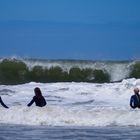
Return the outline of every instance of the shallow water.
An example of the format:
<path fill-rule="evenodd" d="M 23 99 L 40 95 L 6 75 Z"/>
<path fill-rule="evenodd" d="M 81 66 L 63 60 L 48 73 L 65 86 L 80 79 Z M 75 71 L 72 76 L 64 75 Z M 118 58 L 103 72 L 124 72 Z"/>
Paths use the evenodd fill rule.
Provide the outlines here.
<path fill-rule="evenodd" d="M 0 106 L 0 123 L 4 124 L 23 125 L 38 125 L 70 127 L 73 126 L 77 127 L 79 126 L 86 127 L 84 126 L 94 127 L 117 126 L 121 127 L 122 126 L 130 127 L 128 126 L 140 126 L 140 113 L 139 109 L 132 110 L 129 105 L 130 98 L 133 93 L 133 87 L 140 87 L 140 79 L 128 79 L 118 83 L 103 83 L 105 84 L 79 83 L 72 82 L 66 83 L 67 82 L 61 83 L 28 83 L 20 85 L 0 85 L 0 94 L 5 104 L 11 108 L 6 109 Z M 40 87 L 45 98 L 47 102 L 47 106 L 42 108 L 36 107 L 34 103 L 31 107 L 27 107 L 27 105 L 31 100 L 34 95 L 33 90 L 36 87 Z"/>
<path fill-rule="evenodd" d="M 31 126 L 15 125 L 11 125 L 1 124 L 0 127 L 0 140 L 28 140 L 39 140 L 43 139 L 52 140 L 63 140 L 61 139 L 68 140 L 111 140 L 115 140 L 113 139 L 120 140 L 130 140 L 134 139 L 136 140 L 140 138 L 140 127 L 115 127 L 117 126 L 111 127 L 61 127 L 43 126 Z"/>

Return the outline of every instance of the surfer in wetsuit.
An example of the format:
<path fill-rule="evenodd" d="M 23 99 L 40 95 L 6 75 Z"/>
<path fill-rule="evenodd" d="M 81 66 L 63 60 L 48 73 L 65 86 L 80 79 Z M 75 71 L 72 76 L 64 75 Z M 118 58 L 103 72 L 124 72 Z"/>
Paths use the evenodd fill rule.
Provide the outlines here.
<path fill-rule="evenodd" d="M 34 90 L 35 96 L 33 98 L 27 106 L 30 107 L 35 101 L 36 106 L 42 107 L 46 105 L 46 101 L 44 97 L 42 95 L 40 88 L 36 87 Z"/>
<path fill-rule="evenodd" d="M 134 95 L 132 95 L 130 101 L 130 105 L 133 109 L 138 108 L 140 108 L 140 101 L 139 88 L 135 88 L 134 91 Z"/>
<path fill-rule="evenodd" d="M 1 98 L 1 95 L 0 97 L 0 101 L 1 105 L 5 108 L 10 108 L 8 107 L 4 104 L 4 103 Z"/>

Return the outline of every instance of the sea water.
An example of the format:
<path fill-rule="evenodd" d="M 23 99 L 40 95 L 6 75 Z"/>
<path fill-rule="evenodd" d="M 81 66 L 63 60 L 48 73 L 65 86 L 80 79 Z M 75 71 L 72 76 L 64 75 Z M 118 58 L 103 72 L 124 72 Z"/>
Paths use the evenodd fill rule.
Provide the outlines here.
<path fill-rule="evenodd" d="M 38 139 L 42 138 L 53 139 L 93 139 L 93 137 L 96 139 L 137 139 L 139 135 L 140 125 L 140 112 L 138 108 L 134 110 L 130 108 L 129 103 L 130 98 L 133 93 L 134 87 L 140 87 L 140 79 L 136 79 L 132 78 L 132 79 L 123 80 L 122 82 L 110 83 L 105 83 L 101 84 L 97 83 L 78 83 L 74 82 L 44 83 L 40 83 L 32 82 L 24 84 L 14 85 L 0 85 L 0 95 L 7 106 L 11 107 L 7 110 L 0 105 L 0 139 Z M 41 108 L 34 105 L 27 107 L 27 105 L 31 100 L 34 95 L 33 91 L 35 87 L 40 87 L 42 93 L 45 98 L 47 102 L 47 106 Z"/>
<path fill-rule="evenodd" d="M 44 126 L 33 126 L 7 125 L 4 125 L 0 126 L 0 140 L 42 140 L 42 139 L 49 140 L 139 140 L 140 136 L 140 128 L 138 127 L 95 127 L 67 127 L 62 127 Z"/>

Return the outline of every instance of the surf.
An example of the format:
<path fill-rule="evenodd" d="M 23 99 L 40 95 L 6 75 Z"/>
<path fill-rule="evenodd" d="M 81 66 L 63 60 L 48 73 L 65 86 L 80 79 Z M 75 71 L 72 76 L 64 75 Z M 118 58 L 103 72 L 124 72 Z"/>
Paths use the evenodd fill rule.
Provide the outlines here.
<path fill-rule="evenodd" d="M 30 125 L 37 125 L 56 126 L 140 126 L 140 119 L 139 121 L 140 116 L 140 112 L 137 110 L 133 111 L 128 108 L 103 108 L 105 107 L 100 108 L 96 107 L 91 109 L 79 109 L 72 107 L 73 108 L 69 108 L 62 106 L 48 106 L 43 108 L 33 107 L 30 108 L 17 106 L 16 107 L 12 107 L 8 110 L 1 108 L 0 109 L 1 114 L 5 114 L 6 115 L 1 115 L 0 122 L 1 123 L 11 124 Z"/>
<path fill-rule="evenodd" d="M 117 126 L 140 126 L 140 120 L 139 122 L 140 113 L 139 109 L 133 110 L 130 108 L 129 103 L 130 98 L 133 93 L 133 87 L 140 87 L 140 79 L 131 78 L 133 79 L 126 79 L 121 82 L 107 83 L 103 83 L 71 82 L 44 83 L 30 82 L 30 83 L 15 85 L 0 85 L 0 94 L 3 100 L 10 108 L 6 109 L 0 106 L 0 123 L 7 124 L 37 125 L 56 126 Z M 37 107 L 34 105 L 30 108 L 26 106 L 30 101 L 34 95 L 33 91 L 34 87 L 40 87 L 45 98 L 47 102 L 47 106 L 42 108 Z"/>
<path fill-rule="evenodd" d="M 124 79 L 131 78 L 140 78 L 140 62 L 138 61 L 100 61 L 78 60 L 55 60 L 31 59 L 5 58 L 1 58 L 0 61 L 0 84 L 8 85 L 21 84 L 32 82 L 39 82 L 43 83 L 50 82 L 80 82 L 101 83 L 105 83 L 121 81 Z"/>

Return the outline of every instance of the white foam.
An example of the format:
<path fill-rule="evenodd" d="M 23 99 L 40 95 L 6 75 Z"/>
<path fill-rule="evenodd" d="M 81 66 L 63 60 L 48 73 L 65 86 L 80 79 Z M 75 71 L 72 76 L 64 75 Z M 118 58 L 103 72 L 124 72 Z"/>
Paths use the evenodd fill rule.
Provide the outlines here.
<path fill-rule="evenodd" d="M 29 108 L 25 107 L 13 107 L 8 110 L 0 108 L 1 115 L 0 122 L 3 123 L 17 124 L 30 125 L 42 125 L 61 126 L 110 126 L 114 125 L 125 126 L 131 125 L 136 126 L 140 126 L 140 111 L 136 110 L 137 111 L 133 111 L 127 108 L 125 109 L 105 108 L 94 108 L 89 110 L 84 109 L 78 110 L 79 109 L 61 107 L 55 106 L 49 106 L 47 107 L 41 108 L 33 107 Z"/>
<path fill-rule="evenodd" d="M 102 84 L 82 83 L 43 83 L 34 83 L 34 82 L 21 85 L 10 86 L 2 85 L 0 87 L 0 94 L 3 100 L 11 109 L 5 109 L 0 106 L 0 123 L 20 124 L 31 125 L 45 125 L 62 126 L 66 125 L 83 126 L 98 126 L 117 125 L 122 126 L 131 125 L 140 126 L 140 110 L 134 110 L 130 109 L 129 104 L 130 97 L 133 93 L 133 87 L 140 87 L 140 79 L 128 79 L 123 81 L 119 83 L 106 83 Z M 39 108 L 34 105 L 28 109 L 27 105 L 30 101 L 34 95 L 33 90 L 36 86 L 40 87 L 47 101 L 47 107 Z"/>

